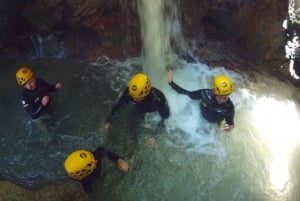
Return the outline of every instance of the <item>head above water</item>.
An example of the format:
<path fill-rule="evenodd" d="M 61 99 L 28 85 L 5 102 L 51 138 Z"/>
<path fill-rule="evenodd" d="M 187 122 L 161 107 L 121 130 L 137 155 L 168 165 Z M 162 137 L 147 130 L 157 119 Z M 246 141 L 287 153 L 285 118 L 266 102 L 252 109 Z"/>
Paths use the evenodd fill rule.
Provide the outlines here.
<path fill-rule="evenodd" d="M 226 96 L 230 95 L 233 91 L 233 88 L 231 80 L 226 76 L 224 75 L 219 75 L 221 76 L 216 76 L 213 81 L 213 91 L 215 95 L 220 96 Z"/>
<path fill-rule="evenodd" d="M 77 180 L 81 180 L 85 178 L 90 174 L 93 172 L 96 167 L 96 161 L 93 154 L 89 151 L 83 150 L 77 150 L 73 152 L 67 157 L 67 158 L 64 163 L 64 166 L 67 173 L 70 177 Z"/>
<path fill-rule="evenodd" d="M 139 73 L 132 77 L 132 78 L 129 83 L 128 87 L 129 89 L 129 93 L 132 98 L 138 99 L 146 97 L 150 92 L 151 88 L 151 82 L 149 78 L 146 74 L 140 73 Z"/>
<path fill-rule="evenodd" d="M 22 86 L 24 86 L 34 75 L 31 69 L 27 67 L 21 67 L 16 73 L 16 79 L 18 84 Z"/>

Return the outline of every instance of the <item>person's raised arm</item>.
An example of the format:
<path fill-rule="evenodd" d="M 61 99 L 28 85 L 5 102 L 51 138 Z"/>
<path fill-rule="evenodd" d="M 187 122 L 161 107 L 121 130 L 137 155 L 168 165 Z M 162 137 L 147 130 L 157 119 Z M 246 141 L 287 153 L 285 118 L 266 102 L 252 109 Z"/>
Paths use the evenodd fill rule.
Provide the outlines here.
<path fill-rule="evenodd" d="M 171 87 L 178 93 L 188 95 L 188 96 L 190 95 L 190 91 L 187 90 L 183 88 L 176 84 L 173 80 L 173 74 L 171 70 L 168 70 L 167 75 L 168 82 Z"/>
<path fill-rule="evenodd" d="M 173 81 L 173 75 L 171 70 L 168 70 L 167 75 L 168 83 L 174 82 Z"/>

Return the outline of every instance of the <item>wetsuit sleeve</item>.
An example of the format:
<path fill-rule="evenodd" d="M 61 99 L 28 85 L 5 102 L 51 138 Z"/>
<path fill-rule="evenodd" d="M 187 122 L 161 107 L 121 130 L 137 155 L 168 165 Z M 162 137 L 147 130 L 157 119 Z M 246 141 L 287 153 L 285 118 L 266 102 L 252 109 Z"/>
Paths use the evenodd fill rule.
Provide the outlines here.
<path fill-rule="evenodd" d="M 40 79 L 47 88 L 49 93 L 55 92 L 59 90 L 55 88 L 57 87 L 56 86 L 52 84 L 51 84 L 48 82 L 42 79 Z"/>
<path fill-rule="evenodd" d="M 200 90 L 193 91 L 189 91 L 181 87 L 175 83 L 173 82 L 169 83 L 169 84 L 177 93 L 184 94 L 188 96 L 192 99 L 196 99 L 197 100 L 202 99 L 202 92 L 201 88 Z"/>
<path fill-rule="evenodd" d="M 124 91 L 122 95 L 118 101 L 113 107 L 111 111 L 109 116 L 106 121 L 110 123 L 112 119 L 118 112 L 122 106 L 130 101 L 130 99 L 128 91 L 128 86 Z"/>
<path fill-rule="evenodd" d="M 154 96 L 156 100 L 156 101 L 159 106 L 159 107 L 158 111 L 160 115 L 162 118 L 163 119 L 167 119 L 170 115 L 170 111 L 169 106 L 167 100 L 162 92 L 156 89 L 155 90 Z"/>
<path fill-rule="evenodd" d="M 117 164 L 118 159 L 122 158 L 121 157 L 114 153 L 110 151 L 105 149 L 106 148 L 100 147 L 96 149 L 93 153 L 96 159 L 99 160 L 105 156 L 107 156 L 110 160 L 116 162 Z"/>
<path fill-rule="evenodd" d="M 31 113 L 29 113 L 32 118 L 35 119 L 39 118 L 41 116 L 43 109 L 44 107 L 46 107 L 41 104 L 37 110 L 33 112 L 32 110 Z"/>
<path fill-rule="evenodd" d="M 169 118 L 170 114 L 170 110 L 167 102 L 164 102 L 163 106 L 159 109 L 159 113 L 162 118 L 165 119 Z"/>
<path fill-rule="evenodd" d="M 233 104 L 231 103 L 229 108 L 228 109 L 228 115 L 226 115 L 225 119 L 228 124 L 230 125 L 234 125 L 234 118 L 235 112 Z"/>

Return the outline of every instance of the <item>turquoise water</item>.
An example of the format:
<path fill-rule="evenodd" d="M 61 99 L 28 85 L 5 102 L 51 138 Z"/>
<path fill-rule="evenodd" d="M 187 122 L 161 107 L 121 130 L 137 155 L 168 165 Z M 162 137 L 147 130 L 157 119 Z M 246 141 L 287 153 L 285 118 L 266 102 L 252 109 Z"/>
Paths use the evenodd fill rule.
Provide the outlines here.
<path fill-rule="evenodd" d="M 175 82 L 191 90 L 210 87 L 212 77 L 216 74 L 224 73 L 232 78 L 235 90 L 231 97 L 236 107 L 235 128 L 229 133 L 222 133 L 217 126 L 207 122 L 200 116 L 198 103 L 185 96 L 177 94 L 165 83 L 158 87 L 166 94 L 171 110 L 171 115 L 166 124 L 166 130 L 162 133 L 153 146 L 149 145 L 147 140 L 154 131 L 154 126 L 160 117 L 155 113 L 147 116 L 141 123 L 137 140 L 131 132 L 129 123 L 132 118 L 129 108 L 123 110 L 119 116 L 114 119 L 112 126 L 108 132 L 103 131 L 103 125 L 112 105 L 121 93 L 132 75 L 142 69 L 140 58 L 132 58 L 123 62 L 110 60 L 92 63 L 73 61 L 43 59 L 13 63 L 9 66 L 1 68 L 1 94 L 0 161 L 0 171 L 3 178 L 31 188 L 35 188 L 54 181 L 67 178 L 63 168 L 63 162 L 66 156 L 74 150 L 80 148 L 93 150 L 100 145 L 106 147 L 122 156 L 129 163 L 129 173 L 122 173 L 114 164 L 107 160 L 103 160 L 103 176 L 89 195 L 90 200 L 179 200 L 217 200 L 255 200 L 264 201 L 299 200 L 299 122 L 299 90 L 286 83 L 266 75 L 255 73 L 249 75 L 226 70 L 222 67 L 210 68 L 200 63 L 188 63 L 182 60 L 175 60 L 172 64 Z M 45 119 L 44 122 L 31 120 L 23 110 L 20 103 L 21 90 L 15 81 L 15 72 L 21 64 L 30 65 L 37 75 L 52 82 L 61 81 L 65 87 L 53 95 L 55 113 L 52 119 Z"/>
<path fill-rule="evenodd" d="M 299 158 L 300 149 L 299 90 L 282 81 L 260 72 L 251 72 L 247 74 L 239 71 L 233 72 L 220 67 L 211 68 L 201 63 L 189 63 L 179 59 L 174 55 L 166 60 L 166 55 L 173 51 L 170 42 L 170 38 L 178 49 L 184 49 L 184 42 L 181 37 L 178 1 L 143 1 L 138 1 L 143 43 L 142 58 L 129 58 L 125 61 L 103 59 L 90 63 L 72 60 L 39 59 L 24 61 L 16 61 L 0 68 L 0 92 L 1 96 L 0 109 L 0 170 L 1 178 L 29 188 L 35 189 L 55 181 L 68 178 L 63 168 L 63 163 L 68 154 L 77 149 L 87 149 L 92 150 L 99 146 L 105 147 L 123 157 L 129 163 L 129 173 L 120 172 L 116 165 L 105 159 L 102 161 L 103 167 L 102 177 L 89 195 L 90 201 L 128 201 L 196 201 L 200 200 L 219 201 L 280 201 L 284 200 L 295 201 L 300 200 L 299 189 L 300 185 L 299 180 L 300 167 Z M 138 133 L 132 133 L 130 123 L 134 118 L 130 108 L 126 108 L 114 120 L 112 126 L 107 132 L 103 132 L 103 126 L 112 106 L 123 91 L 132 75 L 143 70 L 149 74 L 155 86 L 163 91 L 170 105 L 171 115 L 166 122 L 166 129 L 160 135 L 153 146 L 148 143 L 149 136 L 156 132 L 154 128 L 159 118 L 157 113 L 147 115 L 145 120 L 140 122 Z M 211 79 L 218 74 L 226 74 L 233 80 L 235 90 L 231 97 L 236 109 L 235 128 L 229 133 L 222 133 L 217 126 L 206 122 L 200 114 L 198 102 L 176 93 L 168 86 L 165 74 L 166 67 L 173 70 L 175 82 L 187 89 L 211 88 Z M 36 75 L 53 82 L 61 81 L 64 85 L 63 89 L 53 95 L 55 114 L 50 118 L 46 117 L 42 120 L 31 120 L 21 106 L 21 89 L 14 80 L 17 68 L 24 65 L 32 67 Z M 42 46 L 37 48 L 36 57 L 43 56 Z"/>

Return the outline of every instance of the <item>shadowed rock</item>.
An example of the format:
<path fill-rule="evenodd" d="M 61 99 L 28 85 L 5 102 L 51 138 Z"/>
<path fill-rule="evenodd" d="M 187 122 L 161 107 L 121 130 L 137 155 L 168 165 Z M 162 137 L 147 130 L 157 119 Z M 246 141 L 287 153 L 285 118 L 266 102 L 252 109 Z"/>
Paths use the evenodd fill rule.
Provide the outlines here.
<path fill-rule="evenodd" d="M 15 200 L 22 201 L 76 201 L 88 201 L 87 195 L 85 193 L 80 183 L 70 180 L 55 184 L 49 185 L 37 191 L 28 190 L 12 183 L 8 181 L 0 181 L 0 201 L 17 201 Z"/>

